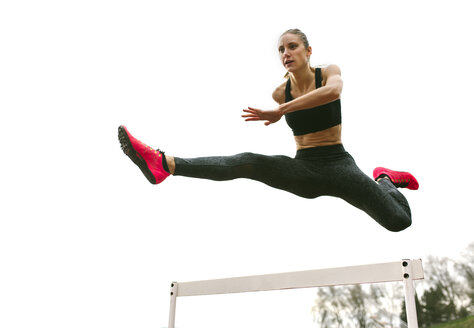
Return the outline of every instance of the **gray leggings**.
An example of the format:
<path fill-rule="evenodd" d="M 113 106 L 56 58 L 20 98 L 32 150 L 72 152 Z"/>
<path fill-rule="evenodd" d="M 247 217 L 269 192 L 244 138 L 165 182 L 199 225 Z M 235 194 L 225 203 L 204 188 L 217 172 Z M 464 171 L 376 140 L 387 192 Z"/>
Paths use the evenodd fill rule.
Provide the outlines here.
<path fill-rule="evenodd" d="M 411 213 L 407 200 L 388 179 L 382 179 L 377 183 L 362 172 L 357 166 L 351 155 L 345 151 L 342 145 L 335 145 L 298 150 L 295 158 L 284 156 L 269 156 L 251 153 L 243 153 L 231 156 L 209 157 L 204 157 L 189 159 L 175 157 L 175 175 L 221 181 L 239 178 L 246 178 L 262 182 L 272 187 L 290 192 L 304 198 L 315 198 L 324 195 L 338 197 L 343 199 L 354 206 L 364 211 L 389 231 L 399 231 L 403 230 L 411 225 Z"/>

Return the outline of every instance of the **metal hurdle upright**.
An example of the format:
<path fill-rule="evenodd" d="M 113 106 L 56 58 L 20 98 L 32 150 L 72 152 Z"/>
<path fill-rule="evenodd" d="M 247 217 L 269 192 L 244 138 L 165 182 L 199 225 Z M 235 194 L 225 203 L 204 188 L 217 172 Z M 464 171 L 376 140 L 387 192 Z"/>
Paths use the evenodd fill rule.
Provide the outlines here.
<path fill-rule="evenodd" d="M 229 278 L 188 282 L 175 282 L 171 283 L 169 322 L 168 328 L 175 328 L 176 305 L 177 297 L 249 292 L 318 287 L 344 285 L 348 285 L 402 281 L 404 286 L 408 328 L 418 328 L 417 315 L 415 305 L 415 289 L 412 280 L 419 280 L 424 278 L 421 259 L 413 260 L 404 260 L 394 262 L 354 266 L 283 273 Z"/>

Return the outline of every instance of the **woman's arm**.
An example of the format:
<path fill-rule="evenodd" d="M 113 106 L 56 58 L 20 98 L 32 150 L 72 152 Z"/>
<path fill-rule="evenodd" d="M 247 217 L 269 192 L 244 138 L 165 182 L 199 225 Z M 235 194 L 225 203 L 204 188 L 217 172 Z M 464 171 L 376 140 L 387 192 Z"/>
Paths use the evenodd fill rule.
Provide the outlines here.
<path fill-rule="evenodd" d="M 263 110 L 250 107 L 243 110 L 246 114 L 242 115 L 245 121 L 258 121 L 262 120 L 267 121 L 263 124 L 268 125 L 274 123 L 280 120 L 282 116 L 288 113 L 300 110 L 308 109 L 314 107 L 320 106 L 331 102 L 340 98 L 343 84 L 339 67 L 335 65 L 330 65 L 325 70 L 325 75 L 326 81 L 325 85 L 291 101 L 286 103 L 284 101 L 284 87 L 286 83 L 279 86 L 273 94 L 273 99 L 280 104 L 277 109 L 269 110 Z"/>
<path fill-rule="evenodd" d="M 335 65 L 330 65 L 325 69 L 326 83 L 325 85 L 306 94 L 286 103 L 281 103 L 277 110 L 282 111 L 282 115 L 299 110 L 307 109 L 323 105 L 339 99 L 342 91 L 343 84 L 339 67 Z"/>

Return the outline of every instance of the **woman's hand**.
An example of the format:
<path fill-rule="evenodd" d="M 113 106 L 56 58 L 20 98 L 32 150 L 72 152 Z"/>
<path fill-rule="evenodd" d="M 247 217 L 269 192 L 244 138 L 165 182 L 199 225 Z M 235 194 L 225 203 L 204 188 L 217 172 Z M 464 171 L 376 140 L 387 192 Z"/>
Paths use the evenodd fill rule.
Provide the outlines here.
<path fill-rule="evenodd" d="M 262 110 L 254 108 L 248 107 L 248 109 L 244 109 L 243 111 L 248 114 L 243 114 L 242 117 L 245 118 L 245 121 L 258 121 L 265 120 L 265 125 L 267 126 L 280 120 L 283 114 L 282 113 L 279 109 L 269 110 Z"/>

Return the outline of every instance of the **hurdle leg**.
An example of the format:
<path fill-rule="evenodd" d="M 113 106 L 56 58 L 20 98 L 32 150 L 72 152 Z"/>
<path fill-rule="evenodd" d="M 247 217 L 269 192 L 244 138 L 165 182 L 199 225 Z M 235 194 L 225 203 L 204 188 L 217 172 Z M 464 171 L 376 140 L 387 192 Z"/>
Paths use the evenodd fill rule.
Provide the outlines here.
<path fill-rule="evenodd" d="M 416 309 L 415 296 L 416 292 L 413 283 L 413 272 L 411 262 L 410 260 L 402 260 L 403 284 L 404 282 L 405 297 L 406 311 L 408 327 L 411 328 L 418 328 L 417 314 Z"/>
<path fill-rule="evenodd" d="M 172 282 L 171 285 L 170 298 L 170 302 L 169 321 L 168 328 L 175 328 L 175 322 L 176 306 L 177 290 L 178 286 L 177 282 Z"/>

